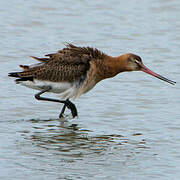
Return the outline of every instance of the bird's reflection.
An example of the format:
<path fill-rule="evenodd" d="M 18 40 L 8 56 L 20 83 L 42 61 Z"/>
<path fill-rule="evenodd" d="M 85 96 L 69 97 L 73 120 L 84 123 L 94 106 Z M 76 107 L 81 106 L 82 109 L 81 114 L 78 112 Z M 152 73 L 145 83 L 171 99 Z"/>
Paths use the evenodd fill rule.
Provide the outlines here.
<path fill-rule="evenodd" d="M 134 142 L 128 138 L 122 135 L 118 134 L 111 134 L 105 135 L 97 134 L 87 129 L 84 129 L 77 124 L 72 124 L 68 126 L 61 126 L 58 120 L 53 119 L 45 120 L 33 119 L 29 121 L 32 123 L 32 131 L 26 134 L 26 139 L 31 140 L 36 147 L 41 148 L 48 150 L 52 150 L 56 154 L 66 157 L 81 157 L 85 155 L 93 154 L 97 154 L 99 155 L 104 153 L 113 148 L 121 148 L 123 145 L 130 144 L 137 147 L 144 146 L 142 147 L 146 148 L 145 144 L 145 140 L 142 140 Z M 137 134 L 140 135 L 142 134 Z"/>

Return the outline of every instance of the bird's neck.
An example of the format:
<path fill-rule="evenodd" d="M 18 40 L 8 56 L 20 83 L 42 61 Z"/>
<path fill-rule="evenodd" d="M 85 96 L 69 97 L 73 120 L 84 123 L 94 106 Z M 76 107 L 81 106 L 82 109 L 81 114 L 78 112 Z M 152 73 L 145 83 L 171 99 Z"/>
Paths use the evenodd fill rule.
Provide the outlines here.
<path fill-rule="evenodd" d="M 102 75 L 102 79 L 114 77 L 115 76 L 119 73 L 126 71 L 126 61 L 120 57 L 114 57 L 109 56 L 105 57 L 105 58 L 102 64 L 100 70 L 101 68 L 101 70 L 100 74 Z"/>

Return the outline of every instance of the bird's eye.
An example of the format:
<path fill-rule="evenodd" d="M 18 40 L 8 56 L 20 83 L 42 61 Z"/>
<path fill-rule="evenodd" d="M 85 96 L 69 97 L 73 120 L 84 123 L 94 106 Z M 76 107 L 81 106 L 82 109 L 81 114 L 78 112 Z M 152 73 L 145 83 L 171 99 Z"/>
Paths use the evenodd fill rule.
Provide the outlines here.
<path fill-rule="evenodd" d="M 134 62 L 138 64 L 141 63 L 136 59 L 134 59 Z"/>

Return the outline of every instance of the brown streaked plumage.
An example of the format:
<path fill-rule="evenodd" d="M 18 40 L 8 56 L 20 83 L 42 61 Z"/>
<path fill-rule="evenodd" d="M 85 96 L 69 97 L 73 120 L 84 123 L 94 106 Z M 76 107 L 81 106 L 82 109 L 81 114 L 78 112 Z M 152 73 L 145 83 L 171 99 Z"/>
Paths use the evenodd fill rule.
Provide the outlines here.
<path fill-rule="evenodd" d="M 153 72 L 146 67 L 142 62 L 141 58 L 136 55 L 131 53 L 122 55 L 118 57 L 113 57 L 109 56 L 102 52 L 97 49 L 92 48 L 88 47 L 78 47 L 71 44 L 67 44 L 65 48 L 55 53 L 45 55 L 47 58 L 40 58 L 32 56 L 31 57 L 41 62 L 32 66 L 23 65 L 19 66 L 25 70 L 21 72 L 9 73 L 9 76 L 17 78 L 16 82 L 28 87 L 42 91 L 34 96 L 39 100 L 43 100 L 64 103 L 64 106 L 61 112 L 60 117 L 62 117 L 65 109 L 67 107 L 71 110 L 73 117 L 77 115 L 77 111 L 75 105 L 68 98 L 76 98 L 85 93 L 91 89 L 100 81 L 104 79 L 113 77 L 118 74 L 125 71 L 136 71 L 140 70 L 152 75 L 171 84 L 175 84 L 175 82 L 167 79 Z M 60 94 L 64 100 L 61 101 L 42 97 L 40 95 L 46 92 L 52 92 Z"/>

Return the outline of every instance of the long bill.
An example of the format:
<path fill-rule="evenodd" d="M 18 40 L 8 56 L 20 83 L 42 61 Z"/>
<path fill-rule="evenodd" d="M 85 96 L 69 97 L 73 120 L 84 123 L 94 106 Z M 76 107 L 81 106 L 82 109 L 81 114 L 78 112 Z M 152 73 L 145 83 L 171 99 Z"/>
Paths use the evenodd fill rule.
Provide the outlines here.
<path fill-rule="evenodd" d="M 154 72 L 149 69 L 144 65 L 142 63 L 141 68 L 141 70 L 146 73 L 151 75 L 157 78 L 169 83 L 173 85 L 177 84 L 175 83 L 177 82 L 168 79 Z"/>

